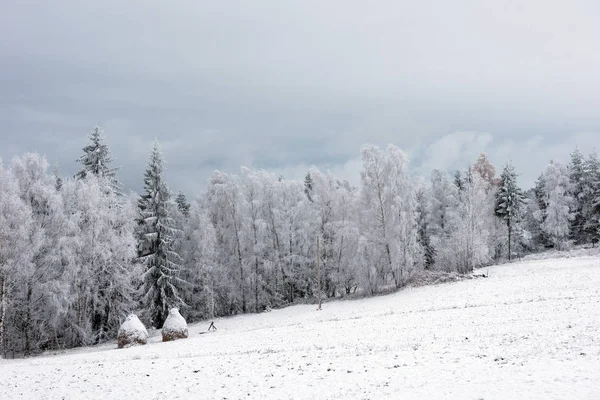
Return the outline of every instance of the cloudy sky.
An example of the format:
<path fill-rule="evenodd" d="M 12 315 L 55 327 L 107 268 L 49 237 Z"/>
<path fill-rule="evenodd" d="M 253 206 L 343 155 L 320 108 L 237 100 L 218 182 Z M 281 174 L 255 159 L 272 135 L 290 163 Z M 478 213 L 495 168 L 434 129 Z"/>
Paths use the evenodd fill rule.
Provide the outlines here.
<path fill-rule="evenodd" d="M 86 137 L 96 123 L 101 125 L 121 169 L 121 179 L 127 187 L 139 190 L 147 156 L 155 137 L 161 142 L 167 162 L 167 177 L 172 189 L 199 195 L 214 168 L 236 173 L 241 165 L 272 170 L 290 178 L 302 177 L 309 166 L 316 165 L 358 184 L 360 167 L 359 148 L 366 142 L 384 146 L 392 142 L 410 154 L 415 172 L 427 176 L 432 168 L 453 169 L 464 167 L 484 150 L 498 167 L 511 158 L 521 176 L 522 187 L 530 185 L 550 159 L 565 161 L 575 146 L 587 153 L 600 144 L 600 1 L 533 0 L 375 1 L 330 0 L 268 1 L 141 0 L 89 2 L 62 0 L 51 1 L 4 1 L 0 15 L 0 156 L 6 161 L 25 151 L 41 152 L 65 174 L 73 173 Z"/>

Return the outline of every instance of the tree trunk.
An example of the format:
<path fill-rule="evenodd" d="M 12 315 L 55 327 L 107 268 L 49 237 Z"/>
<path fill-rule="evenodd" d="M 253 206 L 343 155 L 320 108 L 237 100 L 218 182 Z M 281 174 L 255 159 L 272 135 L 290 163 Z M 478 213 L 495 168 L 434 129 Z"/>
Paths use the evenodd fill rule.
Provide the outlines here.
<path fill-rule="evenodd" d="M 507 221 L 508 231 L 508 257 L 509 263 L 511 260 L 511 221 L 510 217 Z"/>
<path fill-rule="evenodd" d="M 4 275 L 0 274 L 0 353 L 6 358 L 5 333 L 5 327 L 4 322 L 6 317 L 7 303 L 7 296 L 8 298 L 7 289 L 7 280 Z"/>
<path fill-rule="evenodd" d="M 318 291 L 318 309 L 320 312 L 321 308 L 321 281 L 320 260 L 320 250 L 319 241 L 319 237 L 317 234 L 316 247 L 316 259 Z"/>
<path fill-rule="evenodd" d="M 25 355 L 27 356 L 31 354 L 31 323 L 32 325 L 31 307 L 32 287 L 31 282 L 27 282 L 27 305 L 26 309 L 25 330 Z"/>
<path fill-rule="evenodd" d="M 259 271 L 258 260 L 257 256 L 255 256 L 255 312 L 259 314 Z"/>

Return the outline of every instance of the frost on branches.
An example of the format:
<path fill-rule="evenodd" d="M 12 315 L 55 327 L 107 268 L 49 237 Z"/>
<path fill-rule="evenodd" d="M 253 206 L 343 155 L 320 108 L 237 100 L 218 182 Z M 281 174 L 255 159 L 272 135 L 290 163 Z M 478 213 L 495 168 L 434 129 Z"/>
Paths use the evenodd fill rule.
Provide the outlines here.
<path fill-rule="evenodd" d="M 561 164 L 552 161 L 546 168 L 543 174 L 544 188 L 543 196 L 545 201 L 546 206 L 543 215 L 543 221 L 541 225 L 542 230 L 550 237 L 555 247 L 559 250 L 566 248 L 569 244 L 570 224 L 575 217 L 570 208 L 574 203 L 574 199 L 570 195 L 570 181 L 567 167 Z"/>
<path fill-rule="evenodd" d="M 378 275 L 384 277 L 389 274 L 392 278 L 396 288 L 402 286 L 412 274 L 423 266 L 423 250 L 419 242 L 417 224 L 418 219 L 415 186 L 411 178 L 408 174 L 408 160 L 404 152 L 390 144 L 384 152 L 373 146 L 364 146 L 362 150 L 363 168 L 361 173 L 362 185 L 362 220 L 364 233 L 371 246 L 376 250 L 375 257 L 371 262 L 377 269 Z"/>
<path fill-rule="evenodd" d="M 75 174 L 76 179 L 85 179 L 89 174 L 108 180 L 115 191 L 118 192 L 120 185 L 117 179 L 116 174 L 119 168 L 114 168 L 110 165 L 113 161 L 110 150 L 104 139 L 102 129 L 96 126 L 89 137 L 89 144 L 83 148 L 84 154 L 76 160 L 82 165 L 82 169 Z"/>
<path fill-rule="evenodd" d="M 181 258 L 174 250 L 174 240 L 180 231 L 175 227 L 171 213 L 172 206 L 171 195 L 163 177 L 163 157 L 156 142 L 150 156 L 150 160 L 144 178 L 144 193 L 139 200 L 138 204 L 139 210 L 137 235 L 138 239 L 138 259 L 145 269 L 142 275 L 142 287 L 143 293 L 142 302 L 154 326 L 158 327 L 162 326 L 168 314 L 169 308 L 183 303 L 179 293 L 181 287 L 187 284 L 179 276 L 181 268 Z"/>
<path fill-rule="evenodd" d="M 511 259 L 512 253 L 513 233 L 516 223 L 518 223 L 522 215 L 522 210 L 525 203 L 525 197 L 522 191 L 517 184 L 517 175 L 512 164 L 507 164 L 503 170 L 501 177 L 500 187 L 497 194 L 496 198 L 495 215 L 506 223 L 507 231 L 507 237 L 508 259 Z"/>
<path fill-rule="evenodd" d="M 371 295 L 409 284 L 423 268 L 454 273 L 468 273 L 502 258 L 550 247 L 564 249 L 571 242 L 595 245 L 600 238 L 600 163 L 595 152 L 586 157 L 575 151 L 568 167 L 552 162 L 526 195 L 519 189 L 514 168 L 507 164 L 500 177 L 484 153 L 472 164 L 450 176 L 447 171 L 433 171 L 430 183 L 410 175 L 408 157 L 397 147 L 363 146 L 361 184 L 357 187 L 313 166 L 298 180 L 243 166 L 238 174 L 214 171 L 202 196 L 190 200 L 180 191 L 174 200 L 163 178 L 163 157 L 155 144 L 144 177 L 144 194 L 120 195 L 109 149 L 97 127 L 78 160 L 82 169 L 72 178 L 62 178 L 41 155 L 27 153 L 14 158 L 9 168 L 0 164 L 0 355 L 14 357 L 50 350 L 113 341 L 125 317 L 134 312 L 156 327 L 171 326 L 166 320 L 170 309 L 179 307 L 182 314 L 171 312 L 190 322 L 248 312 L 258 313 L 295 303 L 314 301 L 318 296 L 334 298 L 352 295 Z M 317 276 L 317 258 L 321 269 Z"/>

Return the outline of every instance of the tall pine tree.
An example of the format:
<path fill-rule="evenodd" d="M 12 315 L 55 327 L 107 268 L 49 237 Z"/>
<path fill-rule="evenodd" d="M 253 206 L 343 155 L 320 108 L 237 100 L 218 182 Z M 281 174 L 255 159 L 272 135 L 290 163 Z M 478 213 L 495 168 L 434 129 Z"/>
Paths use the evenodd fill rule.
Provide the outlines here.
<path fill-rule="evenodd" d="M 522 191 L 517 185 L 517 175 L 513 167 L 510 163 L 505 166 L 501 175 L 501 184 L 496 199 L 495 213 L 497 217 L 505 221 L 507 225 L 508 237 L 508 258 L 511 259 L 511 246 L 513 227 L 520 217 L 522 205 L 525 203 L 525 197 Z"/>
<path fill-rule="evenodd" d="M 586 173 L 585 169 L 584 158 L 580 151 L 577 148 L 571 155 L 571 161 L 568 167 L 570 186 L 570 194 L 573 199 L 571 206 L 573 214 L 571 225 L 571 238 L 577 243 L 581 243 L 585 242 L 585 237 L 583 227 L 586 220 L 585 212 L 586 204 L 585 192 L 586 194 Z"/>
<path fill-rule="evenodd" d="M 114 190 L 118 193 L 120 185 L 116 177 L 117 168 L 110 167 L 113 161 L 110 150 L 104 139 L 102 129 L 96 125 L 89 137 L 89 143 L 83 149 L 84 154 L 76 160 L 82 165 L 82 169 L 74 175 L 76 179 L 84 179 L 88 174 L 92 174 L 98 177 L 107 179 L 111 184 Z"/>
<path fill-rule="evenodd" d="M 170 210 L 173 206 L 169 190 L 163 178 L 163 157 L 156 142 L 150 156 L 150 160 L 144 178 L 144 186 L 145 194 L 139 199 L 138 238 L 138 259 L 145 265 L 145 271 L 142 276 L 143 286 L 143 305 L 146 309 L 153 324 L 157 328 L 162 326 L 167 316 L 170 307 L 182 305 L 183 301 L 180 296 L 180 289 L 185 285 L 185 281 L 180 278 L 181 268 L 181 258 L 174 249 L 174 240 L 179 231 L 174 225 L 174 221 L 170 216 Z"/>
<path fill-rule="evenodd" d="M 187 218 L 188 216 L 189 218 L 191 205 L 189 204 L 185 195 L 182 191 L 179 191 L 177 196 L 175 200 L 178 210 Z"/>
<path fill-rule="evenodd" d="M 600 228 L 599 224 L 600 220 L 600 160 L 597 153 L 594 150 L 588 157 L 585 162 L 586 180 L 586 191 L 584 195 L 585 203 L 584 214 L 586 218 L 584 228 L 586 241 L 594 244 L 600 242 Z"/>

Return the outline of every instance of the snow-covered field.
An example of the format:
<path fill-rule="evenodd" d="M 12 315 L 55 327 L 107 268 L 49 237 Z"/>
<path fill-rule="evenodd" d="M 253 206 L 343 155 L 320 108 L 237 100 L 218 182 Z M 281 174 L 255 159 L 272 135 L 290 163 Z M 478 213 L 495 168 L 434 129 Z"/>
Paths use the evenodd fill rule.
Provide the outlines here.
<path fill-rule="evenodd" d="M 214 321 L 219 332 L 201 335 L 209 323 L 190 326 L 190 339 L 167 343 L 160 343 L 160 335 L 153 336 L 148 346 L 117 350 L 116 344 L 24 360 L 0 360 L 0 399 L 155 399 L 328 398 L 403 399 L 430 398 L 450 399 L 600 399 L 600 257 L 578 258 L 531 261 L 489 268 L 490 277 L 440 285 L 408 289 L 392 295 L 368 299 L 327 303 L 319 313 L 314 306 L 296 306 L 259 315 L 250 315 Z"/>

